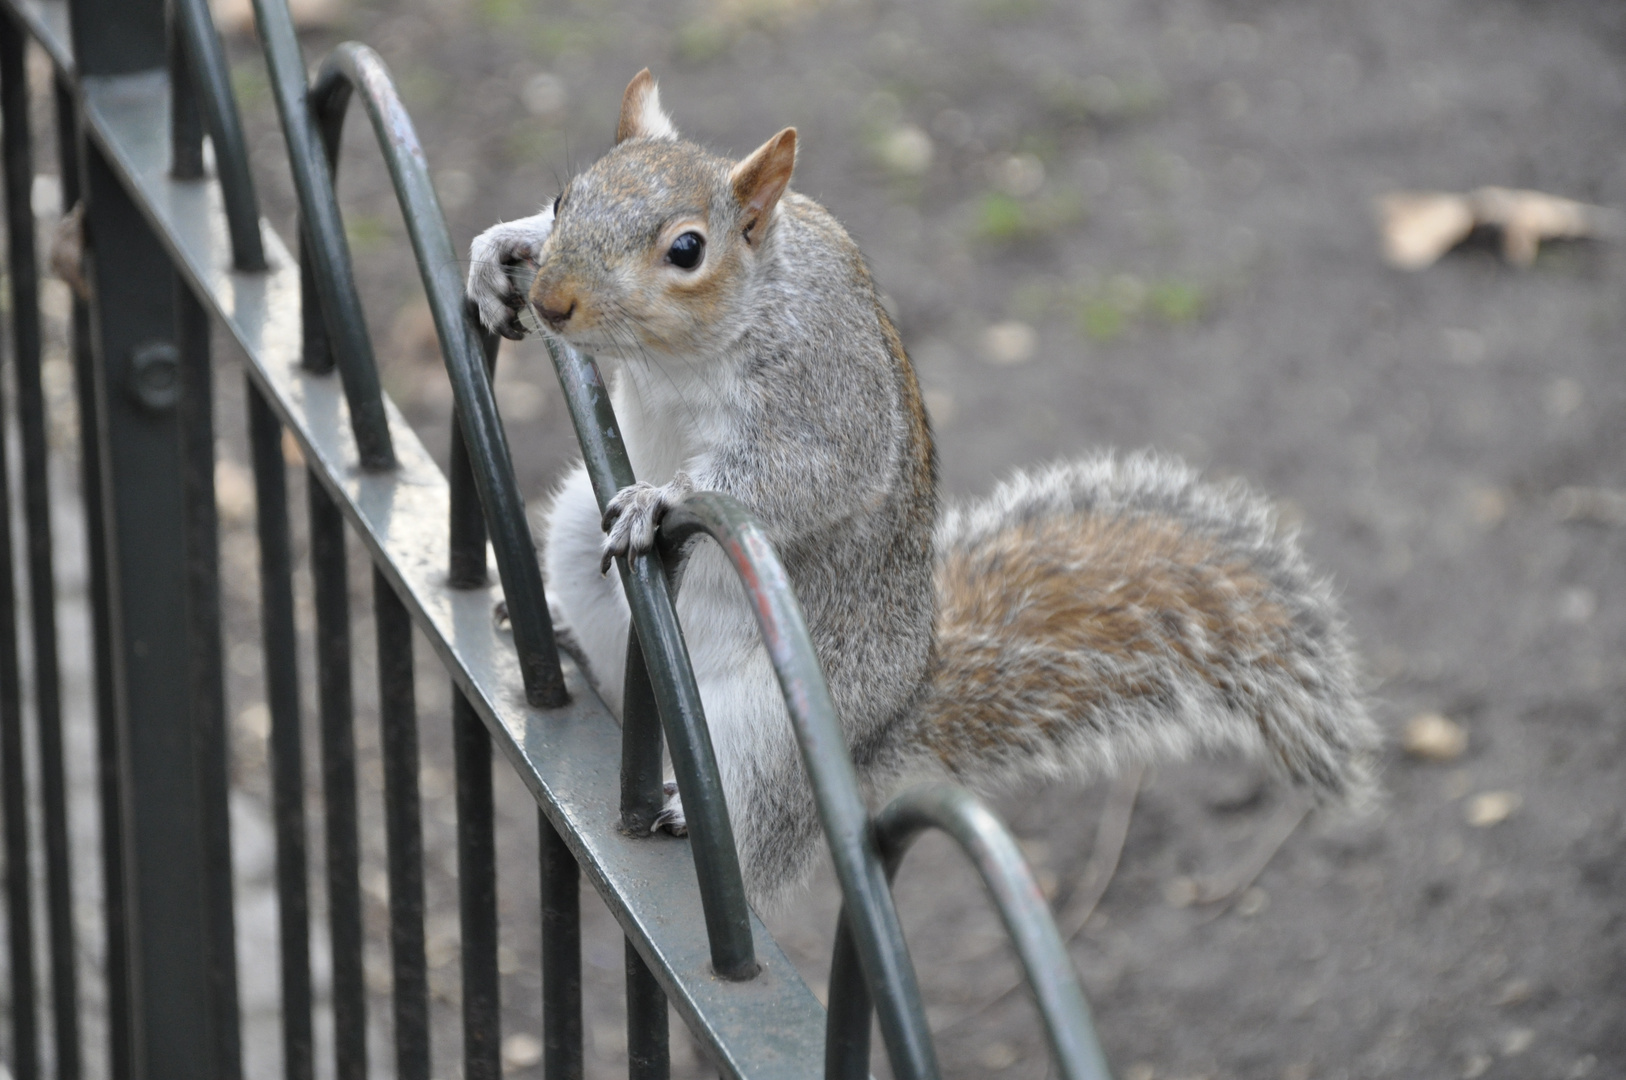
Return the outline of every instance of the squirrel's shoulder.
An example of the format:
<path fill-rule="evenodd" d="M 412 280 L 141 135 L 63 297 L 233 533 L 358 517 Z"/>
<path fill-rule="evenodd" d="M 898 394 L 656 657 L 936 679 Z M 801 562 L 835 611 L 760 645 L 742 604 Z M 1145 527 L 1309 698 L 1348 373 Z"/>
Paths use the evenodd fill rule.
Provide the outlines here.
<path fill-rule="evenodd" d="M 828 332 L 856 335 L 882 352 L 891 352 L 886 329 L 890 324 L 859 246 L 832 213 L 820 203 L 800 193 L 787 191 L 778 208 L 767 277 L 777 294 L 770 302 L 817 314 Z"/>

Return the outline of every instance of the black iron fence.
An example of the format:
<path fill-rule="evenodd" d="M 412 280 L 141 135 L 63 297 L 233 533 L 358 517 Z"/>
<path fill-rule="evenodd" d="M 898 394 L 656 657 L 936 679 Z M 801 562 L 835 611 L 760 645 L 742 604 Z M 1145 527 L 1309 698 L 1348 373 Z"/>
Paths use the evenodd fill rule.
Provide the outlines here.
<path fill-rule="evenodd" d="M 349 1080 L 369 1075 L 346 530 L 360 538 L 372 560 L 387 858 L 395 1074 L 429 1077 L 429 1012 L 413 626 L 423 631 L 452 681 L 464 1077 L 501 1076 L 492 744 L 536 798 L 541 834 L 544 1073 L 551 1079 L 582 1075 L 580 875 L 602 895 L 626 937 L 629 1075 L 666 1076 L 668 1000 L 725 1077 L 866 1076 L 873 1014 L 897 1077 L 934 1077 L 939 1070 L 887 881 L 914 835 L 934 827 L 956 839 L 989 886 L 1027 972 L 1061 1076 L 1107 1076 L 1065 947 L 1009 834 L 971 795 L 945 786 L 908 793 L 875 817 L 867 813 L 799 608 L 773 550 L 745 508 L 717 494 L 697 494 L 665 521 L 660 552 L 618 562 L 634 617 L 622 728 L 554 647 L 541 579 L 492 392 L 496 347 L 465 314 L 455 256 L 415 133 L 381 61 L 365 45 L 340 45 L 309 80 L 285 0 L 253 2 L 299 202 L 298 257 L 261 220 L 221 44 L 202 0 L 0 0 L 0 68 L 17 442 L 0 430 L 0 783 L 3 787 L 11 1074 L 77 1079 L 90 1052 L 114 1079 L 229 1078 L 241 1075 L 209 336 L 220 325 L 244 350 L 257 523 L 276 864 L 283 1058 L 290 1079 L 316 1073 L 305 781 L 285 436 L 298 444 L 307 475 L 334 1075 Z M 729 822 L 666 571 L 699 535 L 717 541 L 741 574 L 785 694 L 844 897 L 826 1014 L 746 905 Z M 93 716 L 64 716 L 59 668 L 26 48 L 32 38 L 51 61 L 63 202 L 82 216 L 85 288 L 74 297 L 71 321 L 92 616 Z M 384 154 L 422 275 L 456 405 L 450 476 L 445 478 L 381 390 L 332 183 L 350 101 L 360 101 Z M 63 724 L 94 723 L 102 847 L 106 1047 L 90 1047 L 81 1026 Z M 600 503 L 633 480 L 604 385 L 591 358 L 548 344 Z M 20 672 L 8 450 L 19 447 L 32 672 Z M 685 798 L 689 844 L 639 841 L 660 805 L 663 742 Z M 497 597 L 506 597 L 511 637 L 491 617 Z M 34 866 L 43 868 L 45 911 L 36 911 Z M 488 580 L 488 541 L 501 581 Z"/>

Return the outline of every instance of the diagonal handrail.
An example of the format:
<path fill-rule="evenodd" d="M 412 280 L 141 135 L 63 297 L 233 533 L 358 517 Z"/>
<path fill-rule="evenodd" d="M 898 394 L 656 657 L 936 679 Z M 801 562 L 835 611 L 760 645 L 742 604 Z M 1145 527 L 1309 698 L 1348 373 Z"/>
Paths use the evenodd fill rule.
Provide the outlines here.
<path fill-rule="evenodd" d="M 875 836 L 890 881 L 914 839 L 931 828 L 943 831 L 958 843 L 984 881 L 1014 945 L 1038 1007 L 1054 1057 L 1063 1080 L 1109 1080 L 1110 1073 L 1096 1037 L 1088 1006 L 1049 908 L 1011 833 L 979 798 L 958 785 L 937 782 L 902 793 L 875 817 Z M 871 998 L 861 970 L 862 952 L 847 905 L 840 915 L 830 974 L 825 1080 L 862 1080 L 868 1075 Z"/>

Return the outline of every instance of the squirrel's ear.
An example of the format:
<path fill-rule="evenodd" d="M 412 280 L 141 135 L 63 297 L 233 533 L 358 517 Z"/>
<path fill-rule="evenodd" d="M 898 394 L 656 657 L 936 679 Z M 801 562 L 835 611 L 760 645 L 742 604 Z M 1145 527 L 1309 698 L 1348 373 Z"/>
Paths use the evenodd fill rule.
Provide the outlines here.
<path fill-rule="evenodd" d="M 670 118 L 661 108 L 657 85 L 649 69 L 645 68 L 632 79 L 624 93 L 616 135 L 617 144 L 632 138 L 677 138 L 678 133 Z"/>
<path fill-rule="evenodd" d="M 764 230 L 758 227 L 767 220 L 789 183 L 795 165 L 797 134 L 795 128 L 785 128 L 733 168 L 730 178 L 735 196 L 744 212 L 744 234 L 748 243 L 755 246 Z"/>

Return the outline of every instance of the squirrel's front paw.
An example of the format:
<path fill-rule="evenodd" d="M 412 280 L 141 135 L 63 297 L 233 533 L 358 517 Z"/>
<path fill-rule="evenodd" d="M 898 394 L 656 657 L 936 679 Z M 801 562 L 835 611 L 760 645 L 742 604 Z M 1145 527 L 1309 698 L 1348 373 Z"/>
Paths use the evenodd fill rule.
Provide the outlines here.
<path fill-rule="evenodd" d="M 493 226 L 477 236 L 470 248 L 470 267 L 466 285 L 467 302 L 475 309 L 482 324 L 489 330 L 514 340 L 524 337 L 528 330 L 520 318 L 529 305 L 526 293 L 540 261 L 541 249 L 551 232 L 554 218 L 550 208 L 534 216 Z"/>
<path fill-rule="evenodd" d="M 683 501 L 693 490 L 693 483 L 686 473 L 679 472 L 670 483 L 660 486 L 639 482 L 622 489 L 610 501 L 603 514 L 603 527 L 606 537 L 601 548 L 601 574 L 607 573 L 617 555 L 630 556 L 650 551 L 655 545 L 655 529 L 666 512 Z"/>

